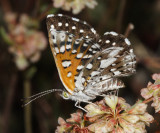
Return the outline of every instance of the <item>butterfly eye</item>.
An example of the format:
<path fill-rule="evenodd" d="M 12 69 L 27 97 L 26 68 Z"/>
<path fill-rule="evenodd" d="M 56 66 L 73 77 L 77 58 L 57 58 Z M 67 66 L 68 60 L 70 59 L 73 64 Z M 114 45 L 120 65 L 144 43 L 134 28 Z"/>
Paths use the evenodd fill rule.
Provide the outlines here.
<path fill-rule="evenodd" d="M 63 91 L 62 95 L 64 99 L 69 99 L 69 94 L 65 91 Z"/>

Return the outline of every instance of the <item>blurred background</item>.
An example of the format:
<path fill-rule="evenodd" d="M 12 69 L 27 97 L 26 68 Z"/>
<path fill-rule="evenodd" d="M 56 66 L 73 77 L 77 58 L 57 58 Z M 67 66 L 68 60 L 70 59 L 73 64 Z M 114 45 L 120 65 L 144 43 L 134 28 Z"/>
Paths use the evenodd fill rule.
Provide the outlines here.
<path fill-rule="evenodd" d="M 69 118 L 71 113 L 75 112 L 78 109 L 74 107 L 75 102 L 62 99 L 57 92 L 45 96 L 39 99 L 38 99 L 28 106 L 22 107 L 23 102 L 20 100 L 23 98 L 52 88 L 59 89 L 64 89 L 59 77 L 57 70 L 49 45 L 46 24 L 46 15 L 51 13 L 55 14 L 60 13 L 76 17 L 87 22 L 95 28 L 100 35 L 107 31 L 115 31 L 119 33 L 124 34 L 128 37 L 131 42 L 137 57 L 137 71 L 135 75 L 121 79 L 125 82 L 126 87 L 120 90 L 119 95 L 124 98 L 132 105 L 139 99 L 143 99 L 140 96 L 140 90 L 146 87 L 149 81 L 153 82 L 151 75 L 160 72 L 160 0 L 87 0 L 84 2 L 81 0 L 35 0 L 0 0 L 0 133 L 24 133 L 22 132 L 31 133 L 54 133 L 58 123 L 58 117 Z M 155 120 L 151 126 L 147 129 L 149 133 L 160 133 L 160 114 L 154 114 L 154 108 L 148 108 L 149 113 L 153 114 Z M 134 24 L 134 30 L 131 30 Z"/>

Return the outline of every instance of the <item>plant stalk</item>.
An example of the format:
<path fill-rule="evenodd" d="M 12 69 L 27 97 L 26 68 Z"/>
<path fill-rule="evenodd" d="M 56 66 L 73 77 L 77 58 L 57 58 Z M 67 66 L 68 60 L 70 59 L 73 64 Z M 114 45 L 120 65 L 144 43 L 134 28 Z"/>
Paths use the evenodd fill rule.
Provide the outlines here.
<path fill-rule="evenodd" d="M 24 107 L 24 119 L 25 129 L 25 133 L 32 133 L 32 126 L 31 111 L 31 102 L 30 104 Z M 31 85 L 30 80 L 26 79 L 24 82 L 24 97 L 26 98 L 30 96 L 31 94 Z"/>

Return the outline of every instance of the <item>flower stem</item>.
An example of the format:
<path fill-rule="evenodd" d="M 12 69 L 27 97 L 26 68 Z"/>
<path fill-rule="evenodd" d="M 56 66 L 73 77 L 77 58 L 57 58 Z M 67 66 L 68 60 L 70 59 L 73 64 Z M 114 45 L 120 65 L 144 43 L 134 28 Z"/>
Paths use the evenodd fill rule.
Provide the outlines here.
<path fill-rule="evenodd" d="M 10 85 L 7 93 L 7 97 L 5 103 L 3 115 L 2 120 L 2 133 L 7 133 L 9 129 L 10 116 L 12 112 L 12 107 L 14 100 L 14 96 L 16 88 L 17 80 L 17 73 L 15 73 L 11 78 Z"/>
<path fill-rule="evenodd" d="M 31 121 L 32 123 L 31 116 L 31 104 L 30 104 L 25 107 L 24 108 L 24 114 L 25 128 L 25 132 L 28 133 L 32 133 L 32 125 Z M 25 98 L 30 96 L 31 92 L 31 89 L 30 80 L 26 79 L 24 82 L 24 96 Z"/>
<path fill-rule="evenodd" d="M 121 0 L 120 3 L 120 5 L 117 17 L 117 24 L 116 29 L 117 27 L 116 31 L 119 33 L 121 33 L 122 25 L 124 14 L 126 4 L 126 0 Z"/>
<path fill-rule="evenodd" d="M 146 103 L 144 104 L 151 102 L 153 99 L 153 97 L 150 98 L 143 101 L 143 103 Z"/>

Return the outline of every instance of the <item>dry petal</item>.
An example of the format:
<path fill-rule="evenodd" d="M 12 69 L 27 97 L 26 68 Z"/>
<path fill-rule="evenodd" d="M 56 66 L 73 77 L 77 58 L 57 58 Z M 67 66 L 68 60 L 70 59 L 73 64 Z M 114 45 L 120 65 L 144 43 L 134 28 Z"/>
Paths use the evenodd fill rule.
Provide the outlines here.
<path fill-rule="evenodd" d="M 135 129 L 133 125 L 133 124 L 130 123 L 122 119 L 120 119 L 119 122 L 122 127 L 124 131 L 124 132 L 129 133 L 134 133 Z"/>
<path fill-rule="evenodd" d="M 97 4 L 96 0 L 55 0 L 53 1 L 54 3 L 54 7 L 58 8 L 62 8 L 64 10 L 68 11 L 72 9 L 73 14 L 77 14 L 81 12 L 85 7 L 86 6 L 92 9 L 97 5 Z"/>
<path fill-rule="evenodd" d="M 89 105 L 85 106 L 85 109 L 88 111 L 86 115 L 88 117 L 92 117 L 98 115 L 100 115 L 104 113 L 104 111 L 101 111 L 99 107 L 100 106 L 98 106 L 94 104 L 87 104 Z"/>
<path fill-rule="evenodd" d="M 146 99 L 148 99 L 152 97 L 153 95 L 153 91 L 149 91 L 149 89 L 148 88 L 144 88 L 142 89 L 141 90 L 141 96 Z"/>
<path fill-rule="evenodd" d="M 160 111 L 160 97 L 154 97 L 153 99 L 153 103 L 150 105 L 155 108 L 155 111 L 156 113 Z"/>
<path fill-rule="evenodd" d="M 70 118 L 65 121 L 70 122 L 75 122 L 80 123 L 82 119 L 83 114 L 82 111 L 78 111 L 75 113 L 71 114 L 71 118 Z"/>
<path fill-rule="evenodd" d="M 105 103 L 113 110 L 115 110 L 116 106 L 118 102 L 118 97 L 113 95 L 111 96 L 109 96 L 109 95 L 105 97 Z"/>
<path fill-rule="evenodd" d="M 159 80 L 160 78 L 160 74 L 157 73 L 152 75 L 152 79 L 157 80 Z"/>
<path fill-rule="evenodd" d="M 140 120 L 143 121 L 149 126 L 150 123 L 153 122 L 154 119 L 153 116 L 147 113 L 143 113 L 145 114 L 139 116 Z"/>
<path fill-rule="evenodd" d="M 129 122 L 134 124 L 135 123 L 139 120 L 139 116 L 137 115 L 125 115 L 121 117 L 123 118 Z"/>
<path fill-rule="evenodd" d="M 22 55 L 21 56 L 17 56 L 15 59 L 16 66 L 17 66 L 19 70 L 23 70 L 27 68 L 29 64 L 25 57 Z"/>
<path fill-rule="evenodd" d="M 142 122 L 137 122 L 139 123 L 136 123 L 135 133 L 146 133 L 145 126 L 146 125 Z"/>
<path fill-rule="evenodd" d="M 130 114 L 144 114 L 146 110 L 147 106 L 147 104 L 143 103 L 140 101 L 139 101 L 127 112 Z"/>

